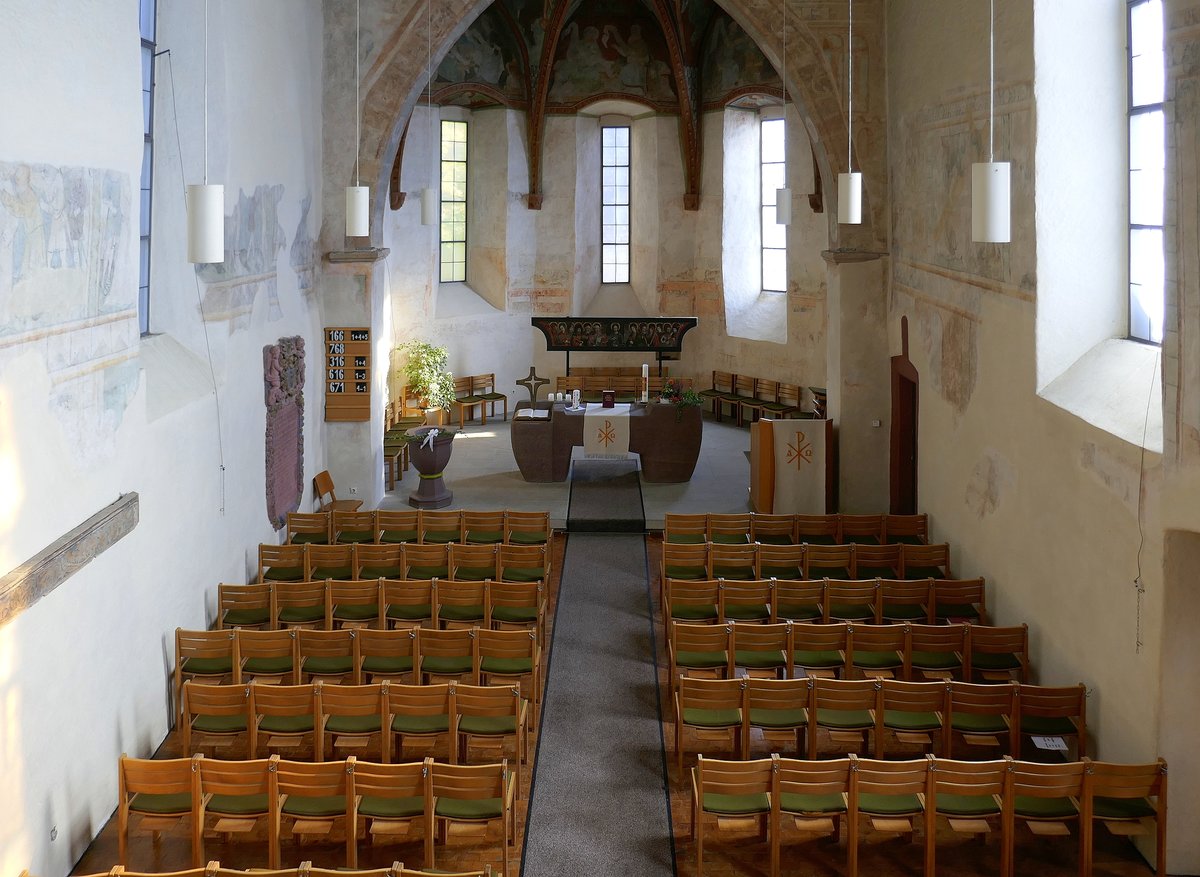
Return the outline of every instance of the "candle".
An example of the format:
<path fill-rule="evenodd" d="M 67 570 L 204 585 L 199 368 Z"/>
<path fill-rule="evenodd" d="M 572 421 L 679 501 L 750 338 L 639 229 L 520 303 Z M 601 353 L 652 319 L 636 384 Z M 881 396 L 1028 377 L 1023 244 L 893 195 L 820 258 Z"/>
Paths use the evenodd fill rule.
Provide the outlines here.
<path fill-rule="evenodd" d="M 648 364 L 644 363 L 642 365 L 642 378 L 649 378 L 649 368 Z"/>
<path fill-rule="evenodd" d="M 642 365 L 642 378 L 641 403 L 648 403 L 649 375 L 649 368 L 648 364 L 644 363 Z"/>

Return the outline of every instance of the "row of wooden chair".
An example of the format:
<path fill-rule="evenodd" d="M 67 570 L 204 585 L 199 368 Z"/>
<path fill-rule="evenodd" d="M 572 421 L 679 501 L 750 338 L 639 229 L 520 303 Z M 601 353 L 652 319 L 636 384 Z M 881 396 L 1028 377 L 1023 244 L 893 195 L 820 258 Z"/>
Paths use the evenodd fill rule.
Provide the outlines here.
<path fill-rule="evenodd" d="M 991 752 L 999 749 L 1019 758 L 1024 737 L 1058 738 L 1067 748 L 1064 754 L 1072 761 L 1087 753 L 1086 690 L 1083 685 L 1057 687 L 1020 684 L 982 685 L 954 681 L 916 682 L 888 679 L 846 680 L 820 678 L 784 679 L 745 678 L 699 679 L 683 677 L 674 696 L 676 762 L 682 773 L 684 758 L 684 730 L 689 728 L 701 739 L 733 734 L 732 750 L 749 759 L 751 731 L 757 729 L 776 752 L 792 742 L 799 757 L 817 758 L 819 750 L 818 731 L 825 731 L 838 753 L 866 750 L 883 759 L 892 741 L 902 747 L 919 746 L 940 756 L 952 756 L 952 735 L 959 735 L 967 745 Z"/>
<path fill-rule="evenodd" d="M 503 418 L 507 421 L 508 411 L 508 396 L 497 391 L 495 373 L 488 373 L 461 377 L 454 379 L 455 405 L 458 410 L 460 428 L 465 428 L 465 422 L 468 418 L 466 413 L 478 407 L 482 425 L 486 425 L 489 407 L 494 419 L 496 402 L 501 402 L 503 406 Z"/>
<path fill-rule="evenodd" d="M 671 679 L 681 675 L 734 676 L 739 668 L 755 674 L 784 678 L 800 675 L 851 678 L 871 677 L 913 679 L 959 677 L 967 681 L 997 682 L 1029 678 L 1028 626 L 938 625 L 781 622 L 774 624 L 735 622 L 708 624 L 672 623 L 668 643 Z"/>
<path fill-rule="evenodd" d="M 599 366 L 593 367 L 569 366 L 568 375 L 576 377 L 640 377 L 642 370 L 640 364 L 631 366 Z M 670 375 L 670 366 L 665 364 L 660 364 L 661 374 L 664 378 Z"/>
<path fill-rule="evenodd" d="M 858 877 L 859 849 L 865 823 L 878 832 L 905 834 L 915 839 L 917 819 L 922 822 L 923 848 L 922 873 L 927 877 L 937 875 L 937 818 L 947 819 L 951 831 L 977 835 L 998 827 L 1001 834 L 1000 875 L 1014 876 L 1016 822 L 1026 823 L 1035 834 L 1063 833 L 1068 822 L 1078 825 L 1080 876 L 1092 877 L 1095 822 L 1103 823 L 1116 834 L 1147 833 L 1154 826 L 1159 877 L 1166 875 L 1167 765 L 1162 759 L 1146 764 L 1118 764 L 1086 760 L 1062 765 L 1004 759 L 980 762 L 962 762 L 930 757 L 898 762 L 851 757 L 819 762 L 773 757 L 749 761 L 721 761 L 700 757 L 692 773 L 692 836 L 696 843 L 697 875 L 703 875 L 704 845 L 711 818 L 719 828 L 759 823 L 770 847 L 770 875 L 779 875 L 782 827 L 785 819 L 806 835 L 830 835 L 837 841 L 843 817 L 846 823 L 846 875 Z"/>
<path fill-rule="evenodd" d="M 549 574 L 549 557 L 546 545 L 503 544 L 499 545 L 394 543 L 328 544 L 291 544 L 277 545 L 263 543 L 259 545 L 257 581 L 293 582 L 329 579 L 348 580 L 387 578 L 429 579 L 438 578 L 466 581 L 500 580 L 524 582 L 545 581 Z"/>
<path fill-rule="evenodd" d="M 799 580 L 756 579 L 748 580 L 705 579 L 701 580 L 667 579 L 664 583 L 664 622 L 714 623 L 718 621 L 778 622 L 793 621 L 832 623 L 836 621 L 943 624 L 963 621 L 987 625 L 987 615 L 984 580 L 894 579 L 843 580 L 837 579 Z"/>
<path fill-rule="evenodd" d="M 301 762 L 272 757 L 242 761 L 215 760 L 198 755 L 175 759 L 137 759 L 121 755 L 119 769 L 118 841 L 120 863 L 126 864 L 131 816 L 141 816 L 154 831 L 166 820 L 191 819 L 192 861 L 198 868 L 204 861 L 204 830 L 211 820 L 225 821 L 225 832 L 251 831 L 259 820 L 267 821 L 267 867 L 280 868 L 283 827 L 289 826 L 294 837 L 329 836 L 336 820 L 343 822 L 347 867 L 356 868 L 358 837 L 363 826 L 374 841 L 392 836 L 403 841 L 414 828 L 424 837 L 425 868 L 435 868 L 435 834 L 449 823 L 502 825 L 503 875 L 507 875 L 510 843 L 513 835 L 513 809 L 517 783 L 506 762 L 478 765 L 451 765 L 429 760 L 382 765 L 350 758 L 328 762 Z"/>
<path fill-rule="evenodd" d="M 437 543 L 545 545 L 552 535 L 548 512 L 528 512 L 508 510 L 379 510 L 372 511 L 338 510 L 309 513 L 291 513 L 287 515 L 286 544 L 383 543 Z"/>
<path fill-rule="evenodd" d="M 294 868 L 276 869 L 254 869 L 254 877 L 426 877 L 427 871 L 407 869 L 399 860 L 386 868 L 360 869 L 333 869 L 314 867 L 311 861 L 304 861 Z M 140 872 L 128 869 L 122 865 L 116 865 L 106 871 L 92 873 L 80 877 L 247 877 L 247 871 L 222 866 L 218 860 L 208 861 L 205 866 L 169 872 Z M 489 863 L 483 870 L 439 872 L 444 877 L 491 877 L 492 871 Z M 22 871 L 19 877 L 32 877 L 28 871 Z"/>
<path fill-rule="evenodd" d="M 640 401 L 642 389 L 642 380 L 639 369 L 633 374 L 626 375 L 566 376 L 557 376 L 556 381 L 556 391 L 570 395 L 574 390 L 580 390 L 582 401 L 591 402 L 601 402 L 604 390 L 614 390 L 616 401 L 621 403 Z M 658 399 L 667 381 L 671 380 L 681 390 L 692 388 L 692 380 L 687 378 L 670 378 L 656 375 L 649 377 L 647 382 L 649 399 Z"/>
<path fill-rule="evenodd" d="M 739 513 L 717 514 L 668 513 L 664 517 L 664 542 L 691 544 L 707 542 L 734 544 L 758 543 L 782 545 L 808 543 L 813 544 L 833 544 L 862 543 L 871 544 L 928 542 L 928 523 L 926 514 L 904 515 L 853 515 L 836 513 L 819 515 Z"/>
<path fill-rule="evenodd" d="M 537 630 L 540 641 L 545 642 L 546 614 L 546 588 L 542 581 L 527 582 L 438 580 L 418 579 L 321 580 L 296 582 L 269 582 L 247 585 L 219 584 L 217 629 L 248 628 L 278 629 L 300 627 L 330 630 L 341 627 L 375 628 L 380 629 L 431 626 L 435 628 L 456 626 L 521 627 Z"/>
<path fill-rule="evenodd" d="M 187 681 L 183 688 L 184 718 L 181 735 L 184 754 L 193 754 L 203 746 L 211 746 L 214 753 L 242 741 L 242 750 L 253 760 L 262 749 L 294 748 L 311 738 L 314 761 L 328 761 L 337 745 L 365 745 L 377 738 L 380 760 L 390 764 L 394 752 L 402 762 L 405 738 L 447 737 L 447 761 L 452 764 L 467 760 L 470 742 L 475 738 L 499 741 L 513 739 L 519 784 L 521 763 L 527 763 L 531 721 L 529 701 L 515 684 L 486 685 L 443 683 L 428 686 L 393 684 L 386 680 L 370 684 L 338 684 L 278 685 L 255 682 L 233 685 L 208 685 Z"/>
<path fill-rule="evenodd" d="M 797 385 L 768 379 L 713 370 L 711 387 L 700 392 L 701 396 L 711 401 L 713 414 L 719 422 L 722 418 L 725 406 L 729 406 L 731 416 L 735 417 L 739 427 L 745 422 L 746 415 L 778 418 L 796 416 L 802 414 L 801 388 Z"/>
<path fill-rule="evenodd" d="M 340 630 L 263 630 L 176 631 L 174 686 L 180 711 L 184 681 L 191 680 L 220 683 L 227 680 L 236 685 L 255 680 L 297 684 L 308 681 L 349 679 L 355 684 L 378 679 L 410 679 L 420 684 L 442 679 L 481 681 L 529 679 L 535 706 L 540 702 L 542 650 L 534 630 L 495 630 L 475 627 L 446 630 L 414 628 L 403 630 L 344 629 Z"/>

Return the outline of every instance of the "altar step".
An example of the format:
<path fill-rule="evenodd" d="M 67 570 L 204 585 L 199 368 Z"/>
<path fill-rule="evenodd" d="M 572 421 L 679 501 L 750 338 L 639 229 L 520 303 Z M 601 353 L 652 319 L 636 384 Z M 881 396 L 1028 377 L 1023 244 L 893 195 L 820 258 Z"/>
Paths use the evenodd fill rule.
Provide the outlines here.
<path fill-rule="evenodd" d="M 619 533 L 643 533 L 646 528 L 640 481 L 636 460 L 575 460 L 572 465 L 567 525 L 568 532 Z"/>

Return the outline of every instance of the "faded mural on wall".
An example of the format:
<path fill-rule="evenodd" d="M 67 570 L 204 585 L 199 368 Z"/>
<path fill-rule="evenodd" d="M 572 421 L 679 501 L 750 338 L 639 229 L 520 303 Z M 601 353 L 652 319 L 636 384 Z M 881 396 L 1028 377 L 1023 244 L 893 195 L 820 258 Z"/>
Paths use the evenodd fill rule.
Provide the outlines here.
<path fill-rule="evenodd" d="M 280 338 L 277 345 L 268 345 L 263 348 L 264 370 L 264 389 L 266 409 L 265 464 L 266 481 L 265 488 L 267 516 L 275 530 L 285 526 L 287 513 L 298 510 L 303 492 L 304 424 L 305 345 L 302 335 Z"/>
<path fill-rule="evenodd" d="M 319 254 L 319 246 L 309 228 L 309 219 L 312 203 L 312 197 L 310 193 L 301 201 L 300 208 L 301 213 L 293 242 L 290 249 L 290 263 L 297 276 L 297 285 L 303 295 L 315 291 L 315 272 Z"/>
<path fill-rule="evenodd" d="M 79 462 L 91 462 L 113 453 L 116 432 L 139 382 L 138 360 L 137 284 L 130 255 L 132 213 L 129 175 L 105 169 L 0 162 L 0 366 L 32 350 L 41 354 L 51 383 L 49 407 L 62 427 L 67 442 L 79 451 Z"/>
<path fill-rule="evenodd" d="M 522 63 L 516 36 L 495 7 L 488 7 L 450 49 L 438 67 L 434 84 L 435 89 L 453 83 L 477 83 L 488 86 L 502 93 L 510 101 L 524 100 L 526 88 Z"/>
<path fill-rule="evenodd" d="M 279 254 L 287 244 L 287 237 L 278 220 L 279 208 L 284 196 L 284 186 L 276 185 L 257 185 L 251 196 L 239 189 L 237 202 L 225 219 L 225 259 L 223 263 L 196 265 L 197 276 L 207 285 L 203 298 L 204 320 L 209 321 L 228 321 L 230 333 L 247 326 L 256 299 L 262 291 L 268 296 L 268 320 L 274 322 L 283 317 L 278 295 L 277 273 Z"/>
<path fill-rule="evenodd" d="M 757 88 L 782 89 L 782 80 L 752 38 L 723 11 L 718 11 L 714 16 L 706 36 L 703 53 L 704 69 L 702 101 L 706 108 L 716 108 L 722 106 L 738 93 Z"/>

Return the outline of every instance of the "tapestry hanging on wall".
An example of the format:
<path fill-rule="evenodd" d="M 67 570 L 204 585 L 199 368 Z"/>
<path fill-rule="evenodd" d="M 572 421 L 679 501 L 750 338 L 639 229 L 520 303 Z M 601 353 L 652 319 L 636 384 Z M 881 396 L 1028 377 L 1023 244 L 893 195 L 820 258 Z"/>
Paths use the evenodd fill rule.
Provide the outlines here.
<path fill-rule="evenodd" d="M 304 339 L 298 335 L 280 339 L 278 344 L 264 346 L 264 374 L 266 414 L 266 503 L 268 518 L 277 531 L 285 526 L 287 513 L 298 511 L 303 492 L 303 420 L 304 410 L 303 389 L 305 380 Z"/>

